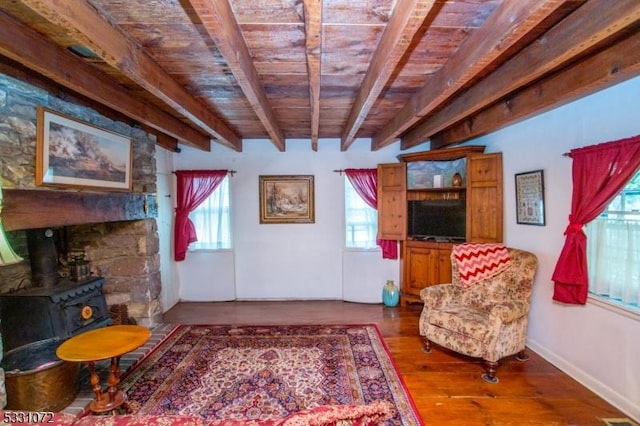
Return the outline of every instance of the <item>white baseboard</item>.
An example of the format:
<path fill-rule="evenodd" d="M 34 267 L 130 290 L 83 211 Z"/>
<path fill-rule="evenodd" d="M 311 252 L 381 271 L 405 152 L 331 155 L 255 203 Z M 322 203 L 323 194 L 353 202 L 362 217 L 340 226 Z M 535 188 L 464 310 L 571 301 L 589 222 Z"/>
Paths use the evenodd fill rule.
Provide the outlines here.
<path fill-rule="evenodd" d="M 545 359 L 571 377 L 626 414 L 630 418 L 637 422 L 640 422 L 640 406 L 638 402 L 634 402 L 594 378 L 582 370 L 577 368 L 571 363 L 532 340 L 528 339 L 527 346 Z"/>

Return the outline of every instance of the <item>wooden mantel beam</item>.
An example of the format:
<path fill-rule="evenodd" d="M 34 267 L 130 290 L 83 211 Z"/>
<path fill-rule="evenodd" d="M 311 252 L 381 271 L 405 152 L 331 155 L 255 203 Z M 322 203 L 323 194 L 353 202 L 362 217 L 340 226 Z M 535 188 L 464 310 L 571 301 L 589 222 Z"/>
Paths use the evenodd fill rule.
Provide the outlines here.
<path fill-rule="evenodd" d="M 5 230 L 11 231 L 38 228 L 53 227 L 131 220 L 139 220 L 157 217 L 157 200 L 155 194 L 128 193 L 122 192 L 94 192 L 51 190 L 45 189 L 4 189 L 4 204 L 2 214 L 2 220 Z"/>
<path fill-rule="evenodd" d="M 357 132 L 400 61 L 410 46 L 414 36 L 421 26 L 436 2 L 432 0 L 405 0 L 396 2 L 392 15 L 387 24 L 376 49 L 350 112 L 341 136 L 341 150 L 345 152 L 355 139 Z"/>
<path fill-rule="evenodd" d="M 374 135 L 372 142 L 372 149 L 376 150 L 388 145 L 423 118 L 443 105 L 455 95 L 458 91 L 484 71 L 488 66 L 525 37 L 541 23 L 569 1 L 556 0 L 505 0 L 488 18 L 480 28 L 473 32 L 441 69 L 429 78 L 421 89 L 413 95 L 405 105 L 384 128 Z"/>
<path fill-rule="evenodd" d="M 223 56 L 246 97 L 271 138 L 272 143 L 281 151 L 285 151 L 285 138 L 277 122 L 274 112 L 268 99 L 237 21 L 228 0 L 186 0 L 193 8 L 205 29 Z"/>
<path fill-rule="evenodd" d="M 207 106 L 191 95 L 166 72 L 136 43 L 128 38 L 119 30 L 101 16 L 87 0 L 61 1 L 39 0 L 19 0 L 32 10 L 51 22 L 59 26 L 76 39 L 79 44 L 86 46 L 110 65 L 122 72 L 146 90 L 172 107 L 222 144 L 237 151 L 241 151 L 242 142 L 239 136 L 219 118 L 215 116 Z"/>
<path fill-rule="evenodd" d="M 312 150 L 317 152 L 318 148 L 319 128 L 320 104 L 321 69 L 322 33 L 322 0 L 304 0 L 305 37 L 307 70 L 309 78 L 309 91 L 310 101 L 311 123 L 310 133 Z"/>
<path fill-rule="evenodd" d="M 640 2 L 636 0 L 618 0 L 614 2 L 607 0 L 590 0 L 547 32 L 541 39 L 523 49 L 490 75 L 434 114 L 428 117 L 402 137 L 401 149 L 405 149 L 415 146 L 427 138 L 461 121 L 515 91 L 552 72 L 589 51 L 605 40 L 636 22 L 640 21 Z"/>
<path fill-rule="evenodd" d="M 130 94 L 121 86 L 105 75 L 95 71 L 92 67 L 76 56 L 43 38 L 39 34 L 17 22 L 0 12 L 0 54 L 17 62 L 34 71 L 71 90 L 123 114 L 155 130 L 179 140 L 183 143 L 205 151 L 210 151 L 210 138 L 163 111 L 139 100 Z"/>

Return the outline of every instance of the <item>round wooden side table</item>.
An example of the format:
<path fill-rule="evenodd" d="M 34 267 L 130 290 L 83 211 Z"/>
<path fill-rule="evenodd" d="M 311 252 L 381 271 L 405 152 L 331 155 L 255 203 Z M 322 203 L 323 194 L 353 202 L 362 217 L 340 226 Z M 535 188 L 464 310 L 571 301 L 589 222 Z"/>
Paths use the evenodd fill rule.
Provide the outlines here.
<path fill-rule="evenodd" d="M 125 404 L 126 396 L 124 392 L 116 388 L 120 381 L 120 357 L 125 354 L 138 348 L 148 341 L 151 334 L 150 330 L 145 327 L 134 325 L 116 325 L 96 329 L 71 337 L 60 345 L 55 352 L 59 359 L 66 361 L 87 363 L 90 373 L 90 379 L 95 396 L 89 407 L 95 414 L 114 410 Z M 103 392 L 98 375 L 95 368 L 95 362 L 110 359 L 109 375 L 107 393 Z"/>

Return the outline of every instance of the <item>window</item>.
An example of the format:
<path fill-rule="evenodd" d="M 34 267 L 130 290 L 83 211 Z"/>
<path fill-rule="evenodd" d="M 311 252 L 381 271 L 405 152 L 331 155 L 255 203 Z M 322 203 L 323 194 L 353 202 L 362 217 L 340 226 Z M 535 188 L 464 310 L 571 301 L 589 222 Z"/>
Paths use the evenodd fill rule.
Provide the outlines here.
<path fill-rule="evenodd" d="M 639 170 L 621 192 L 617 195 L 600 216 L 585 227 L 585 231 L 587 235 L 587 251 L 590 293 L 606 298 L 616 303 L 634 309 L 640 309 L 640 172 Z"/>
<path fill-rule="evenodd" d="M 346 241 L 345 243 L 347 248 L 358 248 L 369 249 L 376 248 L 377 226 L 377 211 L 366 204 L 365 202 L 355 190 L 349 180 L 345 177 L 345 207 Z"/>
<path fill-rule="evenodd" d="M 230 198 L 229 193 L 229 177 L 227 176 L 209 197 L 188 216 L 194 224 L 198 241 L 190 244 L 189 250 L 212 249 L 227 249 L 231 248 Z"/>

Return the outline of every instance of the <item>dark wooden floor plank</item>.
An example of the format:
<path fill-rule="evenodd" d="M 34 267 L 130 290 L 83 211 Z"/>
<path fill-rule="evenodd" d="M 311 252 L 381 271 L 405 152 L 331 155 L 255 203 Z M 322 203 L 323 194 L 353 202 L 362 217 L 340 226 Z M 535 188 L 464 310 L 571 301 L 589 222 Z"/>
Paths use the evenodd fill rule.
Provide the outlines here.
<path fill-rule="evenodd" d="M 418 410 L 427 425 L 503 426 L 538 425 L 593 425 L 604 426 L 603 418 L 617 418 L 627 416 L 529 349 L 530 360 L 523 363 L 512 357 L 501 362 L 497 374 L 500 380 L 498 384 L 489 384 L 480 379 L 483 372 L 482 363 L 435 346 L 429 354 L 422 352 L 422 341 L 418 332 L 418 323 L 421 307 L 415 304 L 402 307 L 388 308 L 381 305 L 349 303 L 334 301 L 180 303 L 165 314 L 165 323 L 186 324 L 237 324 L 252 325 L 275 324 L 354 324 L 373 323 L 377 324 L 392 355 L 396 366 L 412 396 Z"/>

